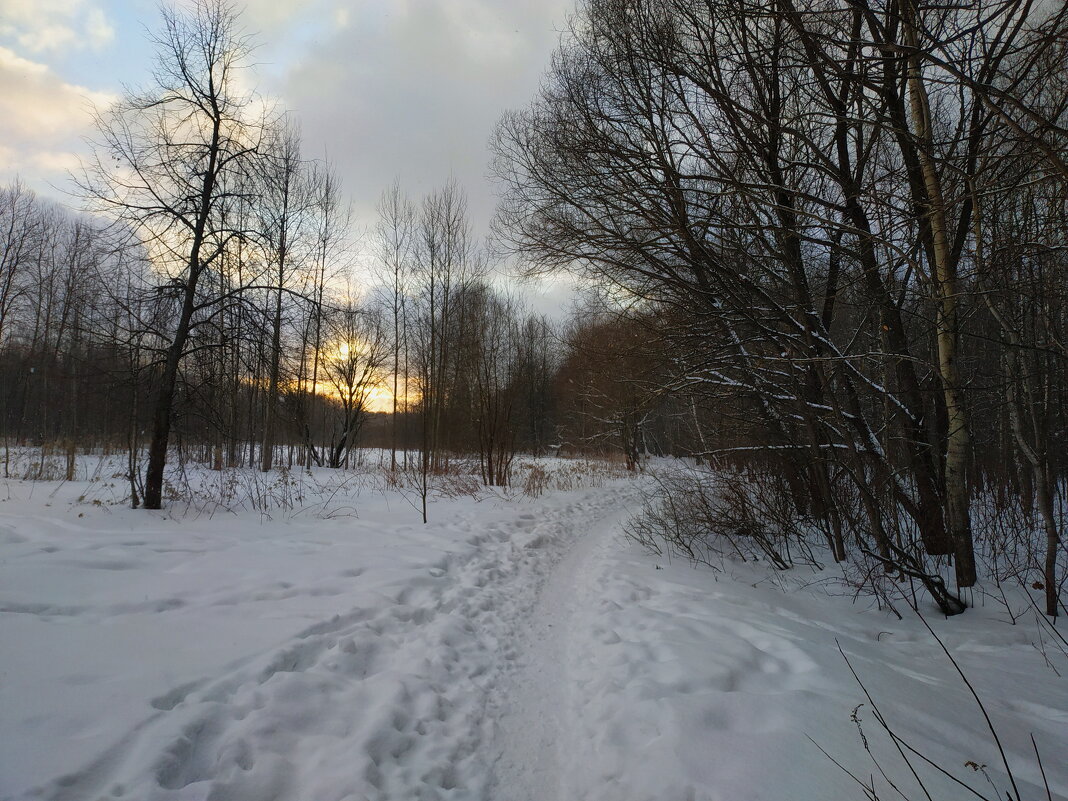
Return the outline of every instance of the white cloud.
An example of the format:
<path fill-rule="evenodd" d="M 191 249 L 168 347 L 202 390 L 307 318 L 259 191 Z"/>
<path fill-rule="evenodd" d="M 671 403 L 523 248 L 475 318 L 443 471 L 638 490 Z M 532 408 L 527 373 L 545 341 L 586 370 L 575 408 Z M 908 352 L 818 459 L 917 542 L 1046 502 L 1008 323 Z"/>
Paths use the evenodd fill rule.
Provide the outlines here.
<path fill-rule="evenodd" d="M 102 9 L 83 0 L 3 0 L 3 18 L 0 22 L 0 35 L 18 44 L 20 48 L 33 53 L 58 52 L 64 50 L 90 48 L 96 52 L 114 40 L 114 30 Z"/>
<path fill-rule="evenodd" d="M 83 130 L 90 124 L 93 107 L 106 108 L 116 99 L 113 95 L 66 83 L 45 65 L 22 57 L 7 48 L 0 47 L 0 139 L 9 142 L 41 140 L 67 136 Z"/>
<path fill-rule="evenodd" d="M 74 172 L 81 166 L 81 159 L 78 153 L 69 151 L 59 152 L 39 151 L 29 155 L 29 161 L 34 167 L 43 172 L 59 176 Z"/>
<path fill-rule="evenodd" d="M 46 51 L 55 51 L 74 46 L 78 36 L 72 28 L 62 25 L 53 25 L 41 24 L 17 36 L 19 44 L 31 52 L 38 53 Z"/>
<path fill-rule="evenodd" d="M 7 48 L 0 46 L 0 141 L 5 145 L 0 151 L 0 175 L 5 181 L 20 173 L 32 178 L 35 183 L 61 182 L 67 171 L 77 165 L 77 154 L 85 149 L 81 138 L 92 131 L 93 108 L 105 109 L 116 100 L 114 95 L 94 91 L 65 82 L 46 65 L 24 58 Z"/>
<path fill-rule="evenodd" d="M 245 11 L 243 18 L 250 30 L 258 31 L 272 38 L 284 27 L 294 22 L 324 14 L 327 7 L 332 4 L 332 0 L 248 0 L 243 5 Z"/>
<path fill-rule="evenodd" d="M 240 23 L 260 44 L 254 57 L 259 67 L 240 79 L 257 85 L 267 103 L 274 98 L 301 122 L 308 156 L 330 155 L 353 199 L 359 225 L 373 224 L 378 194 L 397 177 L 415 197 L 454 177 L 469 191 L 474 227 L 484 232 L 495 203 L 488 174 L 488 140 L 503 110 L 527 105 L 536 90 L 574 0 L 248 0 Z M 14 163 L 28 177 L 33 170 L 56 171 L 67 154 L 84 151 L 79 137 L 90 131 L 89 100 L 106 105 L 114 99 L 74 84 L 92 81 L 92 74 L 61 77 L 41 62 L 52 62 L 57 47 L 112 48 L 125 32 L 117 35 L 104 11 L 104 0 L 0 0 L 0 44 L 13 49 L 0 49 L 0 139 L 10 152 L 0 156 L 10 174 Z M 135 85 L 143 83 L 152 64 L 147 60 L 122 76 Z M 144 2 L 137 5 L 149 15 L 139 21 L 155 29 L 159 21 Z M 182 7 L 193 0 L 171 0 Z"/>
<path fill-rule="evenodd" d="M 17 172 L 16 167 L 19 157 L 14 148 L 0 144 L 0 174 L 5 174 L 9 173 L 13 174 Z"/>
<path fill-rule="evenodd" d="M 115 32 L 103 11 L 98 8 L 92 8 L 87 15 L 86 32 L 92 49 L 99 50 L 108 45 L 114 40 Z"/>
<path fill-rule="evenodd" d="M 469 192 L 472 219 L 478 230 L 485 230 L 496 201 L 487 178 L 489 155 L 487 142 L 503 110 L 526 106 L 532 99 L 575 0 L 368 0 L 355 4 L 337 2 L 349 9 L 346 26 L 330 25 L 334 15 L 322 16 L 323 26 L 310 47 L 293 60 L 265 89 L 280 97 L 302 122 L 309 155 L 330 154 L 351 193 L 360 224 L 372 224 L 378 195 L 397 175 L 412 194 L 420 195 L 454 176 Z M 275 43 L 269 42 L 263 52 L 272 51 Z M 250 17 L 252 29 L 260 23 Z"/>

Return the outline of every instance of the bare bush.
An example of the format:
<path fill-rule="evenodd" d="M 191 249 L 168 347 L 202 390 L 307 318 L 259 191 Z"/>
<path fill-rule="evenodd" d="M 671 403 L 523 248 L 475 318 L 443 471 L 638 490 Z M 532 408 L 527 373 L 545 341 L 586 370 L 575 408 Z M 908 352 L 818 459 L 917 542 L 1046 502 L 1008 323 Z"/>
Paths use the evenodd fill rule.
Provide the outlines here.
<path fill-rule="evenodd" d="M 527 497 L 540 497 L 546 490 L 569 491 L 604 487 L 605 482 L 633 476 L 622 456 L 613 454 L 613 458 L 596 458 L 537 460 L 520 460 L 514 465 L 515 485 Z"/>
<path fill-rule="evenodd" d="M 713 566 L 725 557 L 733 556 L 743 560 L 764 559 L 776 569 L 785 570 L 799 563 L 818 564 L 809 540 L 809 526 L 804 517 L 798 515 L 785 480 L 771 472 L 706 471 L 683 469 L 656 476 L 654 486 L 647 496 L 645 507 L 626 527 L 631 539 L 660 555 L 666 548 L 695 562 Z"/>

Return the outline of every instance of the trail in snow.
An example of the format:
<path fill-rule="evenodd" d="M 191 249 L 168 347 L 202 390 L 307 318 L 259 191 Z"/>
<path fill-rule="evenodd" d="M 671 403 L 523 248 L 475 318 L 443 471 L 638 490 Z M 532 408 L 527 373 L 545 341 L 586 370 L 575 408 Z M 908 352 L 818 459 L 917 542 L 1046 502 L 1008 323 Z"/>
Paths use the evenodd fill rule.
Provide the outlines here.
<path fill-rule="evenodd" d="M 626 507 L 614 510 L 584 529 L 541 585 L 537 602 L 517 638 L 520 655 L 516 670 L 509 676 L 499 717 L 498 746 L 502 754 L 494 766 L 494 780 L 491 797 L 516 801 L 554 801 L 566 798 L 562 766 L 572 745 L 569 738 L 575 730 L 567 712 L 575 706 L 568 690 L 571 685 L 570 669 L 577 651 L 585 646 L 573 640 L 579 618 L 591 611 L 589 579 L 599 568 L 597 561 L 607 542 L 618 536 Z"/>
<path fill-rule="evenodd" d="M 539 504 L 512 503 L 439 512 L 442 520 L 421 531 L 410 526 L 414 542 L 377 543 L 382 553 L 345 552 L 344 585 L 312 571 L 282 570 L 275 558 L 205 540 L 188 548 L 215 566 L 236 557 L 250 559 L 244 570 L 254 575 L 269 571 L 289 579 L 265 590 L 262 574 L 250 583 L 256 590 L 200 586 L 192 564 L 161 562 L 163 577 L 178 583 L 162 601 L 67 604 L 5 600 L 0 607 L 23 624 L 58 620 L 128 624 L 130 618 L 164 628 L 180 616 L 207 617 L 221 604 L 241 607 L 256 619 L 295 599 L 310 599 L 341 611 L 306 624 L 277 644 L 259 652 L 239 648 L 220 669 L 142 698 L 131 692 L 122 702 L 145 712 L 126 714 L 128 728 L 116 731 L 106 712 L 85 731 L 95 736 L 96 754 L 83 764 L 65 764 L 71 757 L 61 752 L 49 780 L 28 788 L 9 785 L 20 769 L 14 762 L 0 785 L 5 798 L 75 801 L 108 797 L 147 801 L 309 799 L 445 799 L 546 798 L 539 785 L 555 772 L 546 745 L 554 740 L 555 726 L 547 716 L 537 741 L 519 742 L 502 757 L 497 719 L 501 708 L 514 702 L 543 653 L 528 628 L 552 595 L 565 604 L 571 577 L 552 568 L 582 533 L 613 524 L 620 489 L 572 494 Z M 140 550 L 150 541 L 154 551 L 175 552 L 167 538 L 188 537 L 188 532 L 172 531 L 140 539 L 103 537 L 75 555 L 67 542 L 46 553 L 46 566 L 114 571 L 121 550 L 128 570 L 147 569 Z M 296 564 L 308 559 L 338 575 L 339 563 L 320 557 L 336 553 L 338 529 L 326 534 L 312 524 L 295 536 L 278 526 L 283 552 Z M 537 775 L 516 773 L 505 780 L 495 778 L 497 766 L 537 766 Z M 151 673 L 167 654 L 145 652 L 141 669 Z M 542 709 L 560 677 L 541 677 Z M 23 716 L 23 732 L 31 733 L 43 710 Z M 375 571 L 392 550 L 402 565 Z M 42 560 L 40 547 L 22 552 L 29 565 Z M 279 543 L 264 538 L 254 545 L 269 554 Z M 382 528 L 376 536 L 393 538 L 406 527 Z M 3 739 L 20 736 L 15 721 Z M 53 543 L 59 526 L 50 526 L 47 539 Z M 530 663 L 520 669 L 512 665 L 519 657 Z M 19 544 L 34 544 L 33 532 Z M 564 559 L 576 561 L 578 549 Z"/>
<path fill-rule="evenodd" d="M 927 798 L 874 718 L 872 707 L 841 656 L 840 645 L 897 735 L 985 797 L 1004 797 L 1009 781 L 980 709 L 941 649 L 915 616 L 901 620 L 853 599 L 824 574 L 801 570 L 782 575 L 764 565 L 724 562 L 722 573 L 653 557 L 619 537 L 601 536 L 589 541 L 594 550 L 575 589 L 576 611 L 570 619 L 561 777 L 563 799 L 590 801 L 780 801 L 851 801 L 865 794 L 816 744 L 857 775 L 873 780 L 878 798 L 900 797 L 878 774 L 883 769 L 908 799 Z M 1016 597 L 1017 625 L 1007 623 L 1005 609 L 994 602 L 947 621 L 928 608 L 926 617 L 969 676 L 998 731 L 1024 799 L 1046 799 L 1046 779 L 1053 799 L 1068 801 L 1068 699 L 1068 654 L 1040 646 L 1041 631 L 1023 623 L 1027 600 Z M 916 758 L 914 764 L 934 800 L 975 797 Z M 1033 757 L 1032 734 L 1044 755 L 1045 779 Z"/>
<path fill-rule="evenodd" d="M 577 801 L 851 801 L 863 793 L 810 742 L 809 736 L 859 776 L 877 773 L 850 716 L 856 708 L 874 755 L 909 797 L 923 797 L 880 729 L 837 649 L 839 643 L 900 735 L 953 773 L 990 795 L 1006 784 L 998 753 L 966 688 L 917 619 L 900 620 L 823 588 L 824 574 L 777 575 L 760 565 L 725 563 L 720 573 L 649 556 L 619 536 L 635 485 L 618 481 L 598 490 L 552 494 L 534 501 L 441 501 L 429 526 L 398 520 L 396 495 L 360 498 L 361 518 L 260 523 L 256 517 L 181 521 L 63 502 L 59 494 L 19 497 L 24 484 L 7 487 L 11 500 L 0 505 L 0 799 L 19 801 Z M 1034 626 L 1007 624 L 1005 609 L 992 604 L 950 621 L 929 618 L 985 700 L 1026 798 L 1047 797 L 1031 753 L 1031 733 L 1042 750 L 1054 800 L 1068 797 L 1068 683 L 1064 655 L 1038 647 Z M 929 775 L 933 798 L 959 798 L 960 789 Z M 988 767 L 982 776 L 964 766 L 966 759 Z"/>

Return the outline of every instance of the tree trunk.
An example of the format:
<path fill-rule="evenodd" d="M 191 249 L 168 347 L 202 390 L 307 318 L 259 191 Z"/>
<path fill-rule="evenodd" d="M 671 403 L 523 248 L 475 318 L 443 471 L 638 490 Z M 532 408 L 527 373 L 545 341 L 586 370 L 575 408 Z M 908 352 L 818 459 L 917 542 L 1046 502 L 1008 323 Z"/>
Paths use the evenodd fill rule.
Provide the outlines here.
<path fill-rule="evenodd" d="M 282 291 L 279 285 L 276 302 L 271 345 L 272 350 L 271 365 L 266 403 L 263 440 L 261 452 L 261 471 L 266 472 L 270 471 L 273 465 L 273 460 L 277 411 L 277 401 L 280 371 L 281 349 L 280 336 L 282 304 Z"/>
<path fill-rule="evenodd" d="M 947 420 L 944 484 L 947 522 L 954 547 L 957 587 L 970 587 L 976 583 L 976 574 L 970 517 L 968 466 L 971 449 L 970 432 L 957 359 L 959 351 L 957 305 L 958 281 L 950 249 L 945 201 L 934 159 L 929 98 L 922 77 L 913 0 L 907 0 L 904 6 L 908 11 L 905 26 L 906 42 L 914 53 L 909 57 L 908 74 L 910 109 L 915 134 L 918 141 L 916 149 L 925 191 L 924 208 L 930 231 L 933 260 L 931 268 L 937 306 L 936 325 L 937 358 Z"/>
<path fill-rule="evenodd" d="M 151 435 L 144 491 L 144 509 L 160 509 L 162 500 L 163 476 L 166 460 L 171 424 L 174 395 L 179 365 L 189 333 L 195 297 L 194 278 L 187 284 L 182 311 L 172 343 L 168 349 L 165 364 L 153 410 Z"/>

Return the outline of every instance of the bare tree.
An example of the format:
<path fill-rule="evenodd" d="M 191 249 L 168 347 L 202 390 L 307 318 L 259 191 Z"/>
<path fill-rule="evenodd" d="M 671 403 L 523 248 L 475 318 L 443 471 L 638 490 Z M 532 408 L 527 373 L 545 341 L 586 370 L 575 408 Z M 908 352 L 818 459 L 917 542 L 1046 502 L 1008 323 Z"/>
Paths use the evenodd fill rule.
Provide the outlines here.
<path fill-rule="evenodd" d="M 382 382 L 382 369 L 388 362 L 388 342 L 381 319 L 374 311 L 359 307 L 350 294 L 341 304 L 328 312 L 326 319 L 331 352 L 323 358 L 323 368 L 331 384 L 339 404 L 339 422 L 332 440 L 330 451 L 329 466 L 335 468 L 347 466 L 350 451 L 354 446 L 367 414 L 369 402 L 373 392 Z"/>
<path fill-rule="evenodd" d="M 273 467 L 282 361 L 283 306 L 293 278 L 299 267 L 300 240 L 309 202 L 304 163 L 301 158 L 299 133 L 291 121 L 285 119 L 272 130 L 264 151 L 262 182 L 263 193 L 259 204 L 262 234 L 272 283 L 273 307 L 269 323 L 270 345 L 267 388 L 260 467 L 265 473 Z"/>
<path fill-rule="evenodd" d="M 223 0 L 197 0 L 189 10 L 163 9 L 163 31 L 153 39 L 157 53 L 152 85 L 142 93 L 130 93 L 99 118 L 95 155 L 81 177 L 81 190 L 95 206 L 128 226 L 150 253 L 161 278 L 158 291 L 163 298 L 173 298 L 178 308 L 163 348 L 161 369 L 153 409 L 144 498 L 144 508 L 159 509 L 161 502 L 176 383 L 191 332 L 200 314 L 220 301 L 218 297 L 198 295 L 202 277 L 217 264 L 233 240 L 243 235 L 229 226 L 225 210 L 242 201 L 238 177 L 252 169 L 251 163 L 257 155 L 262 128 L 256 114 L 255 99 L 241 89 L 239 75 L 250 53 L 250 40 L 240 32 L 235 9 Z"/>
<path fill-rule="evenodd" d="M 465 196 L 457 184 L 450 183 L 424 198 L 419 214 L 413 273 L 413 313 L 418 363 L 417 368 L 420 399 L 421 437 L 419 480 L 423 519 L 425 523 L 431 473 L 442 466 L 442 444 L 443 424 L 459 362 L 456 358 L 456 347 L 467 325 L 465 299 L 467 290 L 485 271 L 484 261 L 476 252 L 472 243 Z"/>
<path fill-rule="evenodd" d="M 517 423 L 520 387 L 520 319 L 518 305 L 513 299 L 499 295 L 488 287 L 480 286 L 472 293 L 471 314 L 477 342 L 474 358 L 474 405 L 475 423 L 483 482 L 489 486 L 508 486 L 519 431 Z"/>
<path fill-rule="evenodd" d="M 379 218 L 376 228 L 379 266 L 387 288 L 386 304 L 392 324 L 391 348 L 392 352 L 392 408 L 390 449 L 392 470 L 397 470 L 397 453 L 399 414 L 402 396 L 406 405 L 408 392 L 407 379 L 408 372 L 407 355 L 407 302 L 416 232 L 416 213 L 415 208 L 396 181 L 381 197 L 378 208 Z M 401 390 L 401 374 L 405 376 L 403 390 Z"/>
<path fill-rule="evenodd" d="M 12 184 L 0 191 L 0 345 L 4 342 L 6 323 L 19 298 L 27 291 L 25 272 L 29 262 L 39 243 L 41 221 L 35 195 L 17 180 Z"/>
<path fill-rule="evenodd" d="M 975 184 L 990 192 L 990 162 L 980 156 L 1011 140 L 1007 153 L 1032 152 L 1039 163 L 1030 179 L 1063 183 L 1064 114 L 1056 99 L 1035 97 L 1027 77 L 1038 63 L 1062 76 L 1065 10 L 1014 1 L 944 6 L 780 0 L 672 0 L 666 3 L 593 0 L 582 7 L 537 100 L 528 111 L 504 117 L 497 136 L 498 172 L 507 189 L 499 228 L 534 269 L 574 271 L 597 282 L 625 308 L 675 322 L 661 330 L 676 352 L 664 391 L 696 393 L 749 410 L 753 440 L 735 448 L 765 466 L 778 453 L 778 468 L 803 478 L 792 482 L 797 515 L 810 515 L 827 531 L 837 559 L 845 554 L 842 486 L 863 511 L 862 547 L 887 565 L 927 576 L 951 556 L 959 588 L 976 582 L 970 507 L 976 484 L 972 422 L 981 390 L 965 387 L 980 347 L 966 340 L 965 314 L 976 307 L 969 276 Z M 948 612 L 963 610 L 961 602 L 941 593 Z"/>
<path fill-rule="evenodd" d="M 324 299 L 328 282 L 344 267 L 344 252 L 350 215 L 348 208 L 342 206 L 339 181 L 329 161 L 313 163 L 309 180 L 310 213 L 312 218 L 312 251 L 305 277 L 305 303 L 307 310 L 301 341 L 301 375 L 304 391 L 300 393 L 301 407 L 299 414 L 306 457 L 305 464 L 323 464 L 314 440 L 312 429 L 317 421 L 316 415 L 322 404 L 314 402 L 319 389 L 323 344 Z M 308 376 L 308 362 L 310 358 L 311 364 Z"/>

